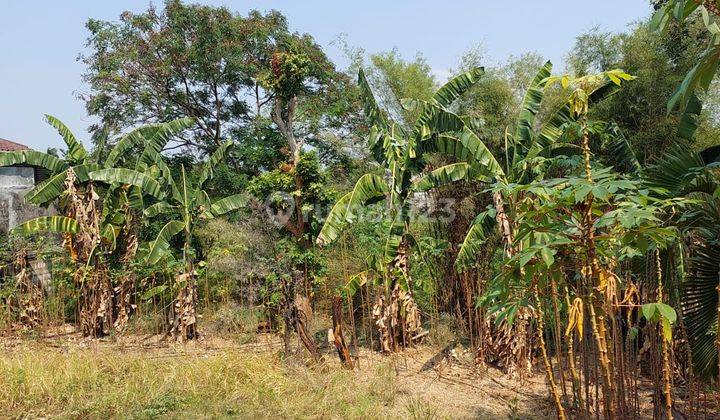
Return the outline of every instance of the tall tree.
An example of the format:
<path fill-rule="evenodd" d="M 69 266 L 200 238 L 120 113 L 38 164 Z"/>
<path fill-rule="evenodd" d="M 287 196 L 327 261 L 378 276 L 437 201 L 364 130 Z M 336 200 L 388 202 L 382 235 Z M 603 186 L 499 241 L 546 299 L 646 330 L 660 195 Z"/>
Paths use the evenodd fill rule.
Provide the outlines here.
<path fill-rule="evenodd" d="M 314 90 L 316 100 L 298 105 L 303 112 L 294 116 L 308 134 L 319 137 L 324 131 L 345 124 L 346 120 L 340 117 L 353 108 L 353 101 L 348 99 L 343 87 L 350 85 L 348 78 L 335 71 L 320 47 L 309 36 L 290 32 L 286 18 L 276 10 L 264 14 L 253 10 L 246 16 L 235 14 L 226 8 L 183 3 L 179 0 L 167 0 L 161 10 L 153 6 L 141 13 L 124 12 L 118 21 L 89 20 L 86 26 L 90 33 L 87 43 L 89 53 L 81 57 L 87 68 L 84 78 L 91 88 L 88 94 L 82 96 L 89 114 L 100 118 L 100 123 L 92 129 L 106 128 L 116 130 L 152 122 L 161 122 L 180 117 L 194 118 L 194 130 L 176 139 L 168 147 L 184 147 L 195 152 L 212 152 L 231 136 L 249 144 L 278 145 L 267 130 L 277 93 L 265 83 L 272 74 L 273 61 L 278 59 L 277 53 L 289 44 L 300 46 L 316 68 L 323 68 L 326 77 L 317 78 Z M 251 161 L 259 155 L 249 156 L 241 153 L 232 159 L 236 167 L 256 172 L 253 165 L 267 162 Z M 240 162 L 243 157 L 251 162 Z"/>

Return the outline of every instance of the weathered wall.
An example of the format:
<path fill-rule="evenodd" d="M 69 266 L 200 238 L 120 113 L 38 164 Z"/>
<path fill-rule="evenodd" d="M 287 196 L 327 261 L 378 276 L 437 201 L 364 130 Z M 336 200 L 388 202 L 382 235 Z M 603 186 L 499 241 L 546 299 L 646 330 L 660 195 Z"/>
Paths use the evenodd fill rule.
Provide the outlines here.
<path fill-rule="evenodd" d="M 35 186 L 35 170 L 31 167 L 0 167 L 0 232 L 5 233 L 17 225 L 33 218 L 51 214 L 52 210 L 45 209 L 25 202 L 24 195 Z M 42 285 L 46 292 L 51 292 L 51 278 L 49 261 L 33 259 L 29 262 L 33 275 L 33 281 Z M 8 276 L 15 275 L 11 266 L 8 270 L 3 270 L 3 275 Z"/>
<path fill-rule="evenodd" d="M 24 195 L 35 185 L 34 170 L 32 167 L 0 167 L 0 232 L 5 233 L 17 225 L 33 218 L 49 214 L 48 210 L 25 202 Z"/>

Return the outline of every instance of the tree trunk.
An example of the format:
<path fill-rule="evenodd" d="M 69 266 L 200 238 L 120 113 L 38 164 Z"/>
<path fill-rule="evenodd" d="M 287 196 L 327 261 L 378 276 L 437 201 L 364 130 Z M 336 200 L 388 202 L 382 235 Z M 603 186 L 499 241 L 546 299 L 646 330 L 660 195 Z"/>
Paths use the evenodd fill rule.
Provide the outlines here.
<path fill-rule="evenodd" d="M 509 220 L 504 208 L 504 200 L 500 192 L 493 192 L 492 196 L 494 205 L 496 212 L 496 221 L 500 230 L 502 238 L 502 241 L 505 251 L 507 257 L 512 257 L 514 254 L 513 247 L 514 237 Z"/>
<path fill-rule="evenodd" d="M 347 368 L 351 370 L 353 369 L 353 362 L 348 348 L 345 342 L 342 327 L 343 319 L 342 302 L 342 298 L 336 295 L 332 300 L 332 319 L 333 323 L 332 336 L 332 340 L 337 350 L 341 363 Z"/>
<path fill-rule="evenodd" d="M 380 335 L 381 343 L 381 351 L 386 352 L 397 352 L 412 344 L 424 335 L 419 311 L 412 295 L 412 280 L 410 276 L 408 262 L 408 245 L 404 237 L 390 268 L 391 272 L 389 276 L 392 280 L 390 294 L 388 300 L 384 295 L 380 295 L 373 309 L 373 316 Z M 401 278 L 406 280 L 407 290 L 402 289 L 400 282 Z"/>
<path fill-rule="evenodd" d="M 294 281 L 292 292 L 296 293 L 295 298 L 288 301 L 295 323 L 295 328 L 302 343 L 316 362 L 320 360 L 320 354 L 307 329 L 309 322 L 312 318 L 312 306 L 310 302 L 310 284 L 306 267 L 300 267 L 299 271 L 303 273 L 301 286 Z M 290 157 L 290 170 L 295 169 L 300 161 L 302 148 L 304 141 L 295 139 L 293 125 L 297 102 L 296 96 L 286 100 L 278 96 L 275 101 L 271 118 L 287 141 Z M 302 194 L 294 194 L 295 216 L 289 219 L 285 226 L 295 239 L 298 245 L 303 251 L 307 251 L 312 244 L 307 236 L 305 218 L 303 211 L 303 199 Z M 301 192 L 304 186 L 304 181 L 301 175 L 295 172 L 294 182 L 296 191 Z M 300 308 L 297 304 L 298 302 L 308 303 Z M 282 109 L 285 104 L 287 109 Z"/>
<path fill-rule="evenodd" d="M 15 286 L 19 293 L 19 298 L 18 300 L 20 312 L 19 316 L 21 324 L 25 327 L 31 328 L 35 328 L 40 325 L 43 306 L 44 295 L 41 285 L 37 284 L 33 281 L 28 262 L 28 256 L 26 251 L 23 249 L 16 254 L 14 268 L 16 272 L 16 282 Z"/>
<path fill-rule="evenodd" d="M 294 310 L 295 327 L 298 334 L 299 338 L 303 345 L 308 351 L 316 363 L 321 360 L 321 356 L 317 347 L 307 328 L 310 319 L 308 313 L 311 311 L 309 301 L 303 294 L 296 292 L 293 306 Z M 297 289 L 298 284 L 296 284 Z"/>
<path fill-rule="evenodd" d="M 517 372 L 522 376 L 530 373 L 532 367 L 530 357 L 531 357 L 530 340 L 532 334 L 530 330 L 531 326 L 529 322 L 531 315 L 524 307 L 517 312 L 515 323 L 511 325 L 504 321 L 498 326 L 491 320 L 490 325 L 492 342 L 488 344 L 492 345 L 492 351 L 487 353 L 495 358 L 494 362 L 500 364 L 504 372 L 511 375 Z M 496 222 L 500 231 L 505 252 L 507 258 L 514 256 L 516 251 L 514 247 L 514 235 L 509 217 L 505 211 L 504 199 L 501 193 L 495 191 L 492 195 L 493 202 L 496 212 Z"/>
<path fill-rule="evenodd" d="M 113 325 L 112 302 L 112 287 L 107 267 L 104 261 L 97 261 L 93 266 L 90 272 L 86 272 L 82 269 L 76 273 L 76 281 L 81 284 L 80 297 L 80 313 L 81 331 L 84 336 L 97 337 L 109 334 Z M 99 257 L 93 257 L 99 260 Z"/>
<path fill-rule="evenodd" d="M 173 321 L 171 334 L 176 341 L 183 342 L 198 338 L 198 334 L 196 324 L 197 320 L 196 311 L 197 291 L 194 271 L 190 271 L 176 277 L 176 283 L 178 290 L 173 306 Z"/>
<path fill-rule="evenodd" d="M 79 286 L 80 291 L 79 302 L 79 312 L 80 330 L 84 336 L 96 337 L 108 334 L 113 326 L 112 288 L 107 263 L 101 243 L 100 234 L 100 215 L 96 202 L 99 198 L 95 192 L 92 183 L 87 184 L 84 194 L 79 193 L 75 186 L 76 176 L 72 169 L 68 169 L 65 184 L 68 201 L 67 216 L 75 219 L 80 226 L 80 231 L 74 236 L 66 237 L 66 244 L 71 250 L 71 255 L 77 266 L 74 276 L 75 281 Z"/>
<path fill-rule="evenodd" d="M 115 331 L 119 332 L 123 331 L 128 321 L 133 308 L 131 301 L 137 274 L 132 270 L 126 270 L 120 277 L 117 285 L 114 289 L 115 301 L 115 320 L 114 325 Z M 126 219 L 124 241 L 123 245 L 125 249 L 119 261 L 127 267 L 135 257 L 138 246 L 138 241 L 136 233 L 137 225 L 132 217 L 132 211 L 128 208 L 126 211 Z"/>

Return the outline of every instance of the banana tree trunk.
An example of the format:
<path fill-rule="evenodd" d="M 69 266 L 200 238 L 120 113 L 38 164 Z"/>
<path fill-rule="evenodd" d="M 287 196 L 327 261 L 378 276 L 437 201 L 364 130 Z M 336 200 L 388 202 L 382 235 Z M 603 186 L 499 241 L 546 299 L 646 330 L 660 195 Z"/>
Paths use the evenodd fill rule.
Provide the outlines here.
<path fill-rule="evenodd" d="M 116 314 L 113 326 L 116 332 L 122 332 L 126 326 L 133 308 L 131 301 L 134 285 L 136 278 L 135 273 L 126 273 L 121 276 L 116 287 L 114 288 L 115 304 L 115 308 Z"/>
<path fill-rule="evenodd" d="M 77 272 L 76 277 L 77 281 L 81 283 L 80 298 L 80 315 L 81 331 L 84 336 L 97 337 L 109 334 L 113 325 L 112 288 L 107 264 L 99 257 L 94 257 L 96 261 L 88 273 L 81 269 Z"/>
<path fill-rule="evenodd" d="M 172 326 L 170 333 L 176 341 L 181 342 L 198 338 L 196 306 L 197 302 L 197 296 L 196 277 L 193 259 L 190 251 L 191 235 L 191 225 L 189 216 L 186 216 L 185 239 L 183 250 L 183 256 L 185 271 L 176 277 L 176 282 L 177 294 L 173 304 L 172 317 L 173 315 Z"/>
<path fill-rule="evenodd" d="M 492 196 L 493 202 L 496 212 L 496 221 L 501 232 L 502 240 L 506 255 L 509 258 L 514 255 L 513 244 L 514 240 L 514 236 L 507 213 L 505 212 L 504 199 L 500 192 L 493 192 Z"/>
<path fill-rule="evenodd" d="M 19 316 L 21 324 L 25 327 L 34 328 L 40 325 L 44 298 L 42 287 L 34 282 L 28 266 L 28 256 L 25 250 L 20 250 L 16 256 L 14 266 L 16 273 L 16 288 L 20 294 L 18 300 L 20 312 Z"/>
<path fill-rule="evenodd" d="M 197 292 L 196 281 L 194 271 L 191 269 L 185 273 L 178 275 L 176 279 L 176 284 L 178 291 L 173 306 L 173 321 L 171 334 L 176 341 L 183 342 L 194 339 L 198 337 L 196 308 L 197 296 Z"/>
<path fill-rule="evenodd" d="M 128 270 L 121 275 L 117 285 L 114 289 L 115 303 L 115 320 L 114 327 L 115 331 L 119 332 L 123 331 L 128 321 L 133 308 L 131 301 L 132 296 L 136 279 L 136 273 L 132 270 Z M 138 246 L 137 231 L 137 224 L 130 215 L 131 210 L 128 209 L 126 217 L 125 234 L 125 238 L 124 242 L 125 250 L 119 261 L 128 266 L 135 257 Z"/>
<path fill-rule="evenodd" d="M 390 297 L 380 295 L 373 309 L 373 315 L 380 337 L 381 350 L 388 353 L 397 352 L 412 344 L 423 336 L 422 324 L 419 310 L 412 295 L 412 280 L 410 276 L 408 263 L 409 257 L 409 248 L 405 238 L 399 246 L 398 252 L 390 267 Z M 406 283 L 406 290 L 400 285 L 403 278 Z"/>
<path fill-rule="evenodd" d="M 516 373 L 523 377 L 530 372 L 532 367 L 530 342 L 533 333 L 530 321 L 531 315 L 527 309 L 521 308 L 517 313 L 513 325 L 504 320 L 499 326 L 491 319 L 486 320 L 486 326 L 490 331 L 491 342 L 483 344 L 491 346 L 491 351 L 484 351 L 493 360 L 485 360 L 500 365 L 505 373 L 512 375 Z M 492 197 L 496 213 L 496 222 L 499 228 L 506 257 L 511 259 L 516 253 L 514 246 L 514 234 L 510 220 L 505 210 L 505 200 L 500 192 L 493 192 Z"/>
<path fill-rule="evenodd" d="M 349 350 L 345 342 L 342 327 L 343 321 L 342 298 L 338 296 L 332 297 L 332 317 L 333 327 L 331 331 L 331 337 L 329 337 L 336 348 L 342 365 L 351 370 L 353 369 L 353 361 Z"/>
<path fill-rule="evenodd" d="M 80 330 L 84 336 L 96 337 L 106 335 L 111 331 L 113 324 L 112 288 L 107 261 L 102 248 L 100 236 L 100 213 L 96 203 L 99 198 L 95 192 L 93 183 L 89 183 L 86 188 L 84 194 L 78 192 L 75 185 L 76 176 L 70 168 L 65 183 L 67 196 L 69 201 L 68 216 L 77 220 L 81 227 L 80 232 L 75 238 L 68 237 L 68 246 L 75 249 L 71 254 L 79 266 L 74 275 L 75 280 L 79 287 L 79 314 Z"/>

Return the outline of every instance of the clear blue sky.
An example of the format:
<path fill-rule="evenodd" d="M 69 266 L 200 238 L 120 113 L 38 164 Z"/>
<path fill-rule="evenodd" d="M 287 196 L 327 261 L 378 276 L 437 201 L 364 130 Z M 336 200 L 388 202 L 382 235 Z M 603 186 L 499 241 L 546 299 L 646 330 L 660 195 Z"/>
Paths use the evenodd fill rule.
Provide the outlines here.
<path fill-rule="evenodd" d="M 395 46 L 408 59 L 420 50 L 438 75 L 455 66 L 463 53 L 476 44 L 482 43 L 492 64 L 504 62 L 508 56 L 534 51 L 559 64 L 577 35 L 597 25 L 604 30 L 623 31 L 629 24 L 649 15 L 650 7 L 648 0 L 526 0 L 504 1 L 474 0 L 367 0 L 363 1 L 299 0 L 214 0 L 195 2 L 223 5 L 243 14 L 251 9 L 280 10 L 288 17 L 292 30 L 311 33 L 336 62 L 343 62 L 341 51 L 329 44 L 344 32 L 350 44 L 362 48 L 370 53 L 388 50 Z M 87 139 L 86 129 L 91 122 L 76 94 L 87 89 L 82 82 L 83 65 L 75 60 L 83 50 L 87 33 L 83 25 L 88 18 L 115 19 L 125 10 L 141 11 L 147 8 L 149 0 L 72 0 L 52 1 L 0 0 L 0 137 L 16 141 L 43 151 L 48 147 L 62 147 L 60 138 L 42 119 L 45 112 L 62 119 L 80 139 Z M 162 0 L 153 3 L 161 7 Z"/>

